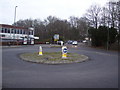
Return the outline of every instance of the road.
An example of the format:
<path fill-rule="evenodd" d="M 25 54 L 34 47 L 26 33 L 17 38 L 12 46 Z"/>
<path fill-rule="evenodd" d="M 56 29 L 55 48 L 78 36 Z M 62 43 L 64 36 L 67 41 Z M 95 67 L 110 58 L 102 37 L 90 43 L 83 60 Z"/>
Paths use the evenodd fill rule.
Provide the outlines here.
<path fill-rule="evenodd" d="M 109 51 L 98 49 L 93 48 L 85 47 L 68 48 L 68 52 L 73 53 L 77 53 L 87 55 L 89 58 L 89 60 L 85 62 L 79 63 L 70 64 L 56 65 L 52 65 L 38 64 L 24 61 L 19 58 L 19 54 L 27 52 L 38 52 L 38 50 L 39 46 L 37 45 L 33 46 L 26 46 L 10 48 L 3 48 L 2 52 L 3 56 L 2 59 L 3 79 L 3 83 L 2 81 L 3 88 L 118 88 L 118 56 L 117 52 Z M 43 50 L 49 52 L 61 51 L 61 48 L 55 48 L 43 47 Z"/>

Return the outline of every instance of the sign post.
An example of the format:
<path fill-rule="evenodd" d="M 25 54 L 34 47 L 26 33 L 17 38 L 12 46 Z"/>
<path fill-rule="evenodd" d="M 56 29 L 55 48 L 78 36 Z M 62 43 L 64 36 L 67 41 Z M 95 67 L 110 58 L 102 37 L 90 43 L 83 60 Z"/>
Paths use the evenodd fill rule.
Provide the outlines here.
<path fill-rule="evenodd" d="M 42 47 L 40 45 L 39 50 L 39 55 L 43 55 L 42 51 Z"/>
<path fill-rule="evenodd" d="M 63 59 L 67 59 L 67 48 L 68 47 L 64 46 L 62 48 L 62 57 Z"/>

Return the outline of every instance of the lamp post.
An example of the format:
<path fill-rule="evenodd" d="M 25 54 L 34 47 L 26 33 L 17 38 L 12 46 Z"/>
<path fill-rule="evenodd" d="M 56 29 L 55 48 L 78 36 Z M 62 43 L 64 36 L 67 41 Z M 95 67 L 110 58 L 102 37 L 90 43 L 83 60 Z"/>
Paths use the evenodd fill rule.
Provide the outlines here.
<path fill-rule="evenodd" d="M 19 6 L 15 6 L 15 10 L 14 19 L 14 26 L 16 26 L 15 21 L 16 23 L 16 8 Z M 14 37 L 13 35 L 14 38 L 13 39 L 15 40 L 15 30 L 14 33 Z M 13 45 L 14 45 L 14 44 L 13 43 Z"/>
<path fill-rule="evenodd" d="M 14 19 L 14 23 L 15 25 L 16 17 L 16 8 L 19 6 L 15 6 L 15 10 Z"/>

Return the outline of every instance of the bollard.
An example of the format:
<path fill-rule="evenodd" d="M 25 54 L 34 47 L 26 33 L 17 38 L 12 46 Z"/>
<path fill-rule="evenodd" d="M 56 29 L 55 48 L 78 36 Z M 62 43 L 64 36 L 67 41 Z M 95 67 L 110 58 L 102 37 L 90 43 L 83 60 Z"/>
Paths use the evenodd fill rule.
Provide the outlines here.
<path fill-rule="evenodd" d="M 62 48 L 62 57 L 63 59 L 67 59 L 67 48 L 68 47 L 64 46 Z"/>
<path fill-rule="evenodd" d="M 43 55 L 42 51 L 42 47 L 40 45 L 39 50 L 39 55 Z"/>

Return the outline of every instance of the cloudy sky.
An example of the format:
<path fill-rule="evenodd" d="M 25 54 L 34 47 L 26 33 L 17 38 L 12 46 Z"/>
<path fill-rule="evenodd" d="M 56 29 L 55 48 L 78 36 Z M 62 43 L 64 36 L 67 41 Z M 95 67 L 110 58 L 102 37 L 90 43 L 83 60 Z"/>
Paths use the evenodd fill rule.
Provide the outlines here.
<path fill-rule="evenodd" d="M 107 1 L 108 3 L 108 0 L 0 0 L 0 11 L 3 11 L 0 14 L 0 24 L 13 24 L 14 20 L 14 18 L 15 6 L 19 6 L 16 9 L 16 21 L 20 20 L 21 19 L 28 19 L 30 18 L 35 19 L 39 19 L 43 20 L 47 18 L 49 15 L 58 17 L 59 18 L 63 19 L 67 19 L 71 16 L 75 16 L 80 17 L 85 14 L 87 9 L 89 9 L 89 7 L 93 4 L 99 4 L 100 6 L 104 6 Z"/>

